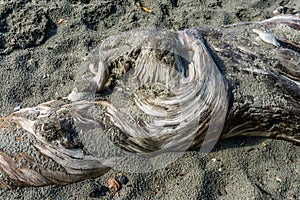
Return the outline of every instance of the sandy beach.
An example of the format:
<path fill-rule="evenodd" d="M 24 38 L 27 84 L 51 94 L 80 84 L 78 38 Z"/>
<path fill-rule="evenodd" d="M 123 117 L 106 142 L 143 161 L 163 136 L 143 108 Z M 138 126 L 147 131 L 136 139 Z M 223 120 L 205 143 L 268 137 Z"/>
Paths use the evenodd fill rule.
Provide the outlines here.
<path fill-rule="evenodd" d="M 300 11 L 300 4 L 283 0 L 230 0 L 226 1 L 218 0 L 165 0 L 157 1 L 143 0 L 142 4 L 152 9 L 154 14 L 144 12 L 136 6 L 133 0 L 102 1 L 90 0 L 63 0 L 57 1 L 35 0 L 0 0 L 0 82 L 1 86 L 0 116 L 2 117 L 14 111 L 17 106 L 30 107 L 55 98 L 67 96 L 72 90 L 79 69 L 84 57 L 107 37 L 126 31 L 138 28 L 181 30 L 192 27 L 210 26 L 217 27 L 222 25 L 245 21 L 256 21 L 266 19 L 274 16 L 273 11 L 280 6 L 289 5 Z M 111 177 L 117 177 L 120 172 L 128 177 L 129 183 L 123 186 L 118 193 L 109 192 L 98 199 L 166 199 L 191 200 L 203 199 L 207 200 L 218 199 L 222 200 L 241 199 L 257 200 L 262 199 L 279 199 L 300 200 L 300 148 L 289 142 L 262 138 L 237 138 L 219 142 L 211 153 L 204 157 L 193 151 L 187 152 L 177 160 L 166 167 L 152 172 L 144 173 L 130 173 L 112 169 L 104 176 L 64 186 L 31 187 L 8 191 L 0 189 L 0 199 L 91 199 L 90 194 L 97 184 L 107 185 L 107 180 Z"/>

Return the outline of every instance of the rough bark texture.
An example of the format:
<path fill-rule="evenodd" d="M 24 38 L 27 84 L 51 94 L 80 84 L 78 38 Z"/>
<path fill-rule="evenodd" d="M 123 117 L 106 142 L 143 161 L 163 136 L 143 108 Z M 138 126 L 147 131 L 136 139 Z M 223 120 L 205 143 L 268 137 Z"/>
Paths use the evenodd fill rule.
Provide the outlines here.
<path fill-rule="evenodd" d="M 225 29 L 209 29 L 203 28 L 204 35 L 206 35 L 207 45 L 211 48 L 213 57 L 229 82 L 230 82 L 232 95 L 232 106 L 228 116 L 227 129 L 224 130 L 224 138 L 239 135 L 270 137 L 289 140 L 299 144 L 300 122 L 300 88 L 299 63 L 300 65 L 299 36 L 299 19 L 295 18 L 293 23 L 275 17 L 273 20 L 269 20 L 259 23 L 238 24 L 225 26 Z M 258 37 L 252 30 L 258 27 L 265 27 L 278 38 L 282 46 L 276 47 L 271 44 L 265 43 L 255 37 Z M 285 39 L 285 42 L 280 40 L 280 38 Z"/>

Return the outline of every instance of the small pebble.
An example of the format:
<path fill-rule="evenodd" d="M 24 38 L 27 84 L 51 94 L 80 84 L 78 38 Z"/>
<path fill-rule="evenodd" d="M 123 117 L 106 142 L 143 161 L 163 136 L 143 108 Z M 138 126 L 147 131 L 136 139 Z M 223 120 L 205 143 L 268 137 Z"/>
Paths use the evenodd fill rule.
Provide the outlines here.
<path fill-rule="evenodd" d="M 268 143 L 262 142 L 262 144 L 264 147 L 268 147 L 270 145 L 266 144 Z"/>
<path fill-rule="evenodd" d="M 120 178 L 119 182 L 123 185 L 126 185 L 128 182 L 128 178 L 124 175 L 123 174 Z"/>
<path fill-rule="evenodd" d="M 16 106 L 14 109 L 14 111 L 19 111 L 21 108 L 21 106 Z"/>
<path fill-rule="evenodd" d="M 104 196 L 107 194 L 105 193 L 109 191 L 109 190 L 106 186 L 98 185 L 99 186 L 95 187 L 89 195 L 89 197 L 94 198 L 98 198 L 102 196 Z"/>
<path fill-rule="evenodd" d="M 282 180 L 278 177 L 274 178 L 277 180 L 275 181 L 282 182 Z"/>

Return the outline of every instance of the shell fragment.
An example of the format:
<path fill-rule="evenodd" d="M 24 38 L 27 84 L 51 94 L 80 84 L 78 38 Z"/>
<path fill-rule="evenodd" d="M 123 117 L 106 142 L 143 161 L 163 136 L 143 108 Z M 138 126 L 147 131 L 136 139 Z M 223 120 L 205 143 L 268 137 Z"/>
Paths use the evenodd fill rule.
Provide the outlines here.
<path fill-rule="evenodd" d="M 252 31 L 255 33 L 259 35 L 260 39 L 266 43 L 272 44 L 273 45 L 277 47 L 280 47 L 280 43 L 277 40 L 273 35 L 273 34 L 266 30 L 253 29 Z"/>

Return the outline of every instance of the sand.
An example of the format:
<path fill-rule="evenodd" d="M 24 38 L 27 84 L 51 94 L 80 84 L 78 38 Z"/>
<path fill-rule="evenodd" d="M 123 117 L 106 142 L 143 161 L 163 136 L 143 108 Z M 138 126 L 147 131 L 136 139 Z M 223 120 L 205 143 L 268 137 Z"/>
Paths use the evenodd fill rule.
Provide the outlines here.
<path fill-rule="evenodd" d="M 35 0 L 0 0 L 0 82 L 1 86 L 0 117 L 13 112 L 14 108 L 18 106 L 27 107 L 59 97 L 63 97 L 70 93 L 76 79 L 77 72 L 84 57 L 104 39 L 115 34 L 136 28 L 147 27 L 158 29 L 182 30 L 186 28 L 205 25 L 218 26 L 243 21 L 263 20 L 273 16 L 273 12 L 278 6 L 288 4 L 286 0 L 230 0 L 226 1 L 218 0 L 187 0 L 183 1 L 171 0 L 152 1 L 148 0 L 142 0 L 143 4 L 153 10 L 155 15 L 145 13 L 136 7 L 133 0 L 102 1 L 92 0 L 63 0 L 57 1 Z M 105 175 L 96 179 L 88 180 L 61 187 L 53 186 L 36 188 L 32 187 L 10 191 L 0 190 L 0 199 L 90 199 L 89 194 L 98 182 L 106 186 L 109 177 L 114 177 L 121 172 L 128 177 L 129 183 L 122 188 L 118 194 L 111 192 L 101 199 L 274 199 L 300 199 L 300 148 L 288 142 L 268 139 L 245 138 L 220 141 L 213 152 L 204 157 L 195 152 L 187 152 L 177 160 L 168 166 L 153 172 L 143 173 L 129 173 L 116 170 L 112 170 Z M 299 10 L 300 4 L 293 6 Z"/>

